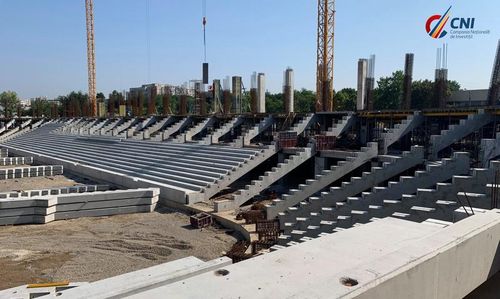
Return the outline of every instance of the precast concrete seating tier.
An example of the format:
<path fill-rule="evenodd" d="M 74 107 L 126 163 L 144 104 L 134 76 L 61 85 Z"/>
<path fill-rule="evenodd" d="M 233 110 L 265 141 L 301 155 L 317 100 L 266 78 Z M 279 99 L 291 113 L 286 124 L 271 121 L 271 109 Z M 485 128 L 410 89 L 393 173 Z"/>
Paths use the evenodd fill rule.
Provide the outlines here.
<path fill-rule="evenodd" d="M 302 119 L 297 123 L 290 128 L 290 131 L 296 132 L 298 136 L 299 135 L 301 134 L 312 125 L 316 118 L 314 113 L 309 113 L 311 114 L 308 114 Z"/>
<path fill-rule="evenodd" d="M 315 149 L 313 144 L 309 144 L 308 147 L 303 148 L 299 148 L 297 152 L 286 159 L 282 163 L 278 163 L 277 166 L 272 168 L 271 171 L 267 171 L 257 180 L 252 180 L 251 184 L 245 186 L 245 189 L 240 189 L 234 193 L 232 200 L 222 200 L 214 202 L 214 207 L 216 212 L 226 211 L 238 208 L 246 202 L 262 192 L 295 169 L 307 161 L 315 155 Z"/>
<path fill-rule="evenodd" d="M 131 272 L 105 279 L 78 286 L 78 289 L 74 288 L 56 293 L 54 292 L 49 295 L 41 298 L 67 298 L 76 299 L 99 298 L 125 298 L 141 292 L 145 292 L 162 286 L 205 273 L 214 273 L 214 271 L 232 264 L 232 260 L 226 256 L 205 262 L 195 257 L 190 256 L 159 265 Z M 0 299 L 4 293 L 8 299 L 13 293 L 15 289 L 0 292 Z"/>
<path fill-rule="evenodd" d="M 280 199 L 273 200 L 272 204 L 266 206 L 267 219 L 274 219 L 278 214 L 299 203 L 314 194 L 322 190 L 372 159 L 377 156 L 378 148 L 377 143 L 370 142 L 358 152 L 352 152 L 352 156 L 347 158 L 345 161 L 340 161 L 328 170 L 323 170 L 321 174 L 316 175 L 314 179 L 307 179 L 304 184 L 300 184 L 297 189 L 291 189 L 288 194 L 282 195 Z"/>
<path fill-rule="evenodd" d="M 500 270 L 498 259 L 498 245 L 500 241 L 500 215 L 498 210 L 478 214 L 453 224 L 445 224 L 435 221 L 417 223 L 389 217 L 293 246 L 230 265 L 226 265 L 207 271 L 201 265 L 199 274 L 195 274 L 189 265 L 180 267 L 177 261 L 162 266 L 172 265 L 171 273 L 178 273 L 184 277 L 171 278 L 171 274 L 161 271 L 159 266 L 96 282 L 62 292 L 59 297 L 75 299 L 86 298 L 203 298 L 207 296 L 218 298 L 368 298 L 375 299 L 398 298 L 441 298 L 446 299 L 463 298 Z M 146 279 L 150 277 L 152 281 L 148 283 Z M 56 298 L 54 294 L 47 298 Z"/>
<path fill-rule="evenodd" d="M 70 282 L 62 285 L 57 284 L 40 287 L 33 288 L 31 284 L 22 285 L 12 288 L 7 289 L 0 291 L 0 299 L 10 299 L 17 298 L 21 299 L 28 298 L 40 298 L 41 296 L 46 297 L 52 294 L 55 296 L 58 296 L 64 291 L 87 284 L 87 282 Z"/>
<path fill-rule="evenodd" d="M 459 141 L 468 135 L 472 133 L 477 131 L 486 125 L 494 120 L 494 116 L 493 116 L 481 109 L 479 109 L 477 114 L 471 114 L 465 119 L 460 120 L 459 124 L 455 125 L 450 125 L 447 130 L 442 130 L 440 135 L 430 135 L 430 159 L 437 159 L 440 151 L 448 147 L 454 143 Z"/>
<path fill-rule="evenodd" d="M 319 237 L 323 233 L 330 233 L 368 222 L 373 218 L 396 217 L 420 222 L 430 218 L 446 221 L 452 221 L 453 212 L 457 207 L 456 201 L 449 198 L 445 199 L 431 196 L 424 198 L 421 190 L 435 185 L 439 186 L 450 185 L 442 182 L 447 181 L 451 178 L 454 180 L 459 177 L 452 174 L 463 174 L 469 172 L 467 155 L 459 153 L 453 158 L 440 165 L 431 164 L 427 166 L 427 172 L 418 171 L 413 178 L 404 176 L 400 177 L 400 182 L 389 183 L 389 187 L 384 187 L 377 192 L 371 193 L 363 193 L 363 197 L 349 197 L 346 201 L 317 207 L 313 212 L 308 212 L 307 207 L 308 203 L 304 202 L 301 206 L 290 208 L 288 212 L 280 214 L 279 219 L 284 231 L 281 245 L 286 245 L 289 241 L 300 242 L 303 237 L 314 238 Z M 485 177 L 478 178 L 477 183 L 486 187 L 486 183 L 481 182 Z M 448 217 L 432 214 L 437 210 Z M 475 177 L 479 173 L 476 168 L 471 171 Z M 374 187 L 374 191 L 379 187 Z"/>
<path fill-rule="evenodd" d="M 175 134 L 182 131 L 183 130 L 192 123 L 192 118 L 190 117 L 186 117 L 172 124 L 163 130 L 162 131 L 158 131 L 153 134 L 151 134 L 151 140 L 154 141 L 164 141 L 168 140 Z"/>
<path fill-rule="evenodd" d="M 79 193 L 91 192 L 102 191 L 108 191 L 110 187 L 109 185 L 78 185 L 76 186 L 64 187 L 47 189 L 27 190 L 20 191 L 0 192 L 0 198 L 3 199 L 9 198 L 32 197 L 40 197 L 58 195 L 64 194 Z"/>
<path fill-rule="evenodd" d="M 410 115 L 405 119 L 403 119 L 401 123 L 397 124 L 392 128 L 391 127 L 388 131 L 381 134 L 383 146 L 383 153 L 387 155 L 388 149 L 390 146 L 398 141 L 404 136 L 422 124 L 424 119 L 420 112 L 417 111 Z"/>
<path fill-rule="evenodd" d="M 207 146 L 196 144 L 161 143 L 140 141 L 127 141 L 82 139 L 75 136 L 52 133 L 60 124 L 54 124 L 44 127 L 3 144 L 12 151 L 18 154 L 33 154 L 36 160 L 66 165 L 70 170 L 90 177 L 130 188 L 149 186 L 160 186 L 162 191 L 162 198 L 186 204 L 208 199 L 249 171 L 276 153 L 276 145 L 255 149 L 235 149 L 227 147 Z"/>
<path fill-rule="evenodd" d="M 30 126 L 24 127 L 23 129 L 17 128 L 8 132 L 0 137 L 0 141 L 6 141 L 12 139 L 16 137 L 24 134 L 39 127 L 46 125 L 50 123 L 52 123 L 55 121 L 46 121 L 42 119 L 35 123 Z"/>
<path fill-rule="evenodd" d="M 338 137 L 348 130 L 356 121 L 356 117 L 351 113 L 346 114 L 348 115 L 342 117 L 342 119 L 338 121 L 339 122 L 333 124 L 333 126 L 328 129 L 325 134 L 327 136 L 331 136 Z"/>
<path fill-rule="evenodd" d="M 335 207 L 337 202 L 344 202 L 356 195 L 364 193 L 367 195 L 371 192 L 363 192 L 375 188 L 383 183 L 407 170 L 419 165 L 423 163 L 424 159 L 424 148 L 419 146 L 413 146 L 409 152 L 403 152 L 402 156 L 378 156 L 379 161 L 377 166 L 372 166 L 370 172 L 363 172 L 361 177 L 351 177 L 350 181 L 344 182 L 338 187 L 330 187 L 328 191 L 324 191 L 317 197 L 309 197 L 307 201 L 278 215 L 281 223 L 284 224 L 286 219 L 297 217 L 306 217 L 311 213 L 316 212 L 320 212 L 323 207 Z M 390 182 L 389 185 L 395 185 Z"/>
<path fill-rule="evenodd" d="M 271 126 L 272 126 L 274 122 L 274 118 L 270 115 L 266 117 L 256 125 L 244 133 L 231 143 L 229 145 L 233 147 L 242 147 L 250 145 L 252 140 L 258 136 L 266 130 Z"/>
<path fill-rule="evenodd" d="M 33 157 L 2 157 L 4 158 L 0 158 L 0 166 L 4 166 L 21 165 L 28 165 L 33 163 Z"/>
<path fill-rule="evenodd" d="M 35 177 L 63 175 L 63 165 L 50 165 L 48 166 L 42 166 L 20 167 L 4 169 L 0 169 L 0 180 L 13 179 Z"/>
<path fill-rule="evenodd" d="M 0 158 L 4 158 L 9 157 L 9 153 L 7 148 L 0 148 Z"/>
<path fill-rule="evenodd" d="M 218 143 L 220 138 L 229 133 L 234 128 L 240 125 L 244 122 L 244 118 L 241 116 L 236 116 L 228 122 L 226 123 L 216 130 L 211 134 L 204 137 L 200 142 L 200 144 L 204 144 L 208 145 L 212 144 L 216 144 Z"/>
<path fill-rule="evenodd" d="M 149 188 L 147 189 L 104 191 L 98 191 L 90 193 L 79 193 L 55 195 L 44 197 L 28 197 L 0 199 L 0 225 L 31 224 L 43 224 L 58 220 L 70 219 L 84 217 L 93 217 L 144 212 L 153 212 L 159 199 L 159 188 Z"/>
<path fill-rule="evenodd" d="M 195 136 L 200 134 L 206 130 L 209 126 L 213 125 L 216 119 L 213 117 L 208 117 L 186 131 L 185 133 L 179 134 L 179 136 L 173 140 L 174 142 L 183 143 L 192 141 Z"/>

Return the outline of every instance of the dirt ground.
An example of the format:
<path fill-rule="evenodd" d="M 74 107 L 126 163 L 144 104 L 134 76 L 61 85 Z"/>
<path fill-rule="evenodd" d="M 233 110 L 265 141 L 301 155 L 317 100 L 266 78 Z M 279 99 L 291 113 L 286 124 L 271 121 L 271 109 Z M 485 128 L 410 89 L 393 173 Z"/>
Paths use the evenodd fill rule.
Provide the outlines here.
<path fill-rule="evenodd" d="M 0 226 L 0 290 L 25 284 L 67 280 L 77 282 L 98 280 L 193 255 L 203 260 L 210 260 L 224 255 L 238 239 L 222 228 L 213 227 L 202 230 L 192 229 L 189 225 L 189 215 L 161 207 L 157 212 L 57 221 L 48 224 L 36 225 Z M 0 181 L 0 192 L 43 189 L 97 183 L 91 180 L 67 174 L 51 177 L 41 177 L 5 180 Z"/>
<path fill-rule="evenodd" d="M 189 227 L 189 217 L 182 213 L 162 208 L 159 212 L 92 218 L 85 218 L 63 221 L 58 221 L 43 225 L 26 225 L 6 227 L 0 227 L 0 290 L 28 283 L 46 282 L 68 280 L 75 282 L 80 281 L 94 281 L 189 256 L 194 256 L 206 261 L 222 256 L 237 240 L 230 232 L 214 227 L 200 230 Z"/>

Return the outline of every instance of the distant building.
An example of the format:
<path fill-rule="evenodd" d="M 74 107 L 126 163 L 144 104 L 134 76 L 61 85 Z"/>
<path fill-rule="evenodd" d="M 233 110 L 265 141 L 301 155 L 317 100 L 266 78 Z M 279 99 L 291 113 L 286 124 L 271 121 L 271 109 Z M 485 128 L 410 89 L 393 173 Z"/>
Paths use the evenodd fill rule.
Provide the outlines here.
<path fill-rule="evenodd" d="M 461 90 L 453 92 L 447 102 L 447 107 L 469 107 L 488 106 L 488 89 L 478 89 L 476 90 Z"/>
<path fill-rule="evenodd" d="M 146 84 L 139 87 L 130 88 L 127 94 L 127 99 L 131 98 L 136 97 L 141 93 L 143 94 L 145 99 L 150 98 L 154 94 L 158 95 L 162 95 L 169 94 L 174 95 L 189 94 L 189 89 L 184 86 L 178 86 L 167 84 L 154 83 L 150 84 Z"/>

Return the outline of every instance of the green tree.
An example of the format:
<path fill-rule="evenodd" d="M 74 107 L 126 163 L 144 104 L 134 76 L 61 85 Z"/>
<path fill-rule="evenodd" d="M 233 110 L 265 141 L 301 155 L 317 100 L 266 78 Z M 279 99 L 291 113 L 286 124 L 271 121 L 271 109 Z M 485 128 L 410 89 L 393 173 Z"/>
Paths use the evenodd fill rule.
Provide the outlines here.
<path fill-rule="evenodd" d="M 447 98 L 450 98 L 453 92 L 458 91 L 459 91 L 461 87 L 459 83 L 457 81 L 453 80 L 449 80 L 447 85 L 448 89 L 446 94 Z"/>
<path fill-rule="evenodd" d="M 13 117 L 15 112 L 17 111 L 17 108 L 20 103 L 17 93 L 16 93 L 12 91 L 5 91 L 0 94 L 0 104 L 2 113 L 4 117 Z"/>
<path fill-rule="evenodd" d="M 60 107 L 61 111 L 61 115 L 64 117 L 79 117 L 84 116 L 85 112 L 89 113 L 89 106 L 88 95 L 81 92 L 82 91 L 77 92 L 73 91 L 71 93 L 65 96 L 60 96 L 56 99 L 61 103 Z"/>
<path fill-rule="evenodd" d="M 335 110 L 342 111 L 353 111 L 356 109 L 356 105 L 357 93 L 355 89 L 351 88 L 345 88 L 338 91 L 340 92 L 335 93 L 335 97 L 336 105 Z"/>
<path fill-rule="evenodd" d="M 266 93 L 266 112 L 271 113 L 283 113 L 284 111 L 284 101 L 283 94 L 281 93 L 274 94 L 268 93 Z"/>
<path fill-rule="evenodd" d="M 31 100 L 31 104 L 30 113 L 33 117 L 50 117 L 51 115 L 51 101 L 47 100 L 46 98 L 38 97 L 36 98 Z"/>
<path fill-rule="evenodd" d="M 411 102 L 411 108 L 416 109 L 422 109 L 429 108 L 433 107 L 434 82 L 427 80 L 419 80 L 412 83 Z"/>
<path fill-rule="evenodd" d="M 392 73 L 391 77 L 381 77 L 377 82 L 378 87 L 374 91 L 374 108 L 378 110 L 399 109 L 402 98 L 403 92 L 403 87 L 404 75 L 403 71 L 399 70 Z"/>
<path fill-rule="evenodd" d="M 96 99 L 100 100 L 104 100 L 105 99 L 105 95 L 101 92 L 100 92 L 96 94 Z"/>
<path fill-rule="evenodd" d="M 300 91 L 294 91 L 294 108 L 295 112 L 300 113 L 310 113 L 314 111 L 315 109 L 316 95 L 313 91 L 302 88 Z"/>

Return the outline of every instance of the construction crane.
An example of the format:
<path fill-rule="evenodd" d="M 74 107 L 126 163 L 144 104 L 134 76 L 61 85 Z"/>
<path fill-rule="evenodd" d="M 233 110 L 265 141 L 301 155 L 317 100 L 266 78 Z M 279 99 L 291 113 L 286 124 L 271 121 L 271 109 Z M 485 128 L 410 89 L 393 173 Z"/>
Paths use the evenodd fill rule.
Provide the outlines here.
<path fill-rule="evenodd" d="M 86 8 L 86 18 L 87 40 L 87 52 L 88 74 L 88 94 L 90 102 L 91 108 L 91 116 L 96 117 L 97 115 L 96 86 L 96 80 L 95 57 L 95 51 L 94 28 L 94 21 L 93 4 L 93 0 L 85 0 Z"/>
<path fill-rule="evenodd" d="M 326 111 L 333 111 L 335 107 L 333 95 L 334 63 L 334 32 L 335 10 L 335 0 L 318 0 L 318 16 L 317 39 L 317 87 L 316 110 L 317 112 Z"/>

